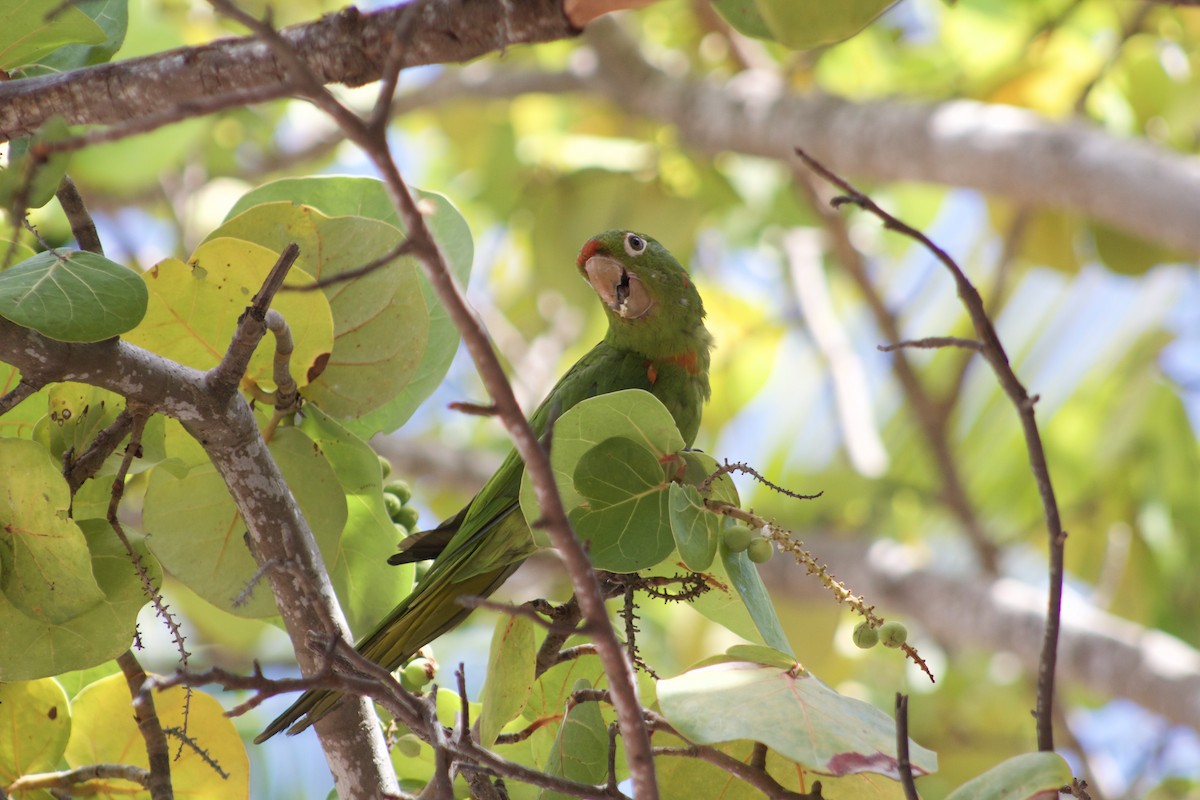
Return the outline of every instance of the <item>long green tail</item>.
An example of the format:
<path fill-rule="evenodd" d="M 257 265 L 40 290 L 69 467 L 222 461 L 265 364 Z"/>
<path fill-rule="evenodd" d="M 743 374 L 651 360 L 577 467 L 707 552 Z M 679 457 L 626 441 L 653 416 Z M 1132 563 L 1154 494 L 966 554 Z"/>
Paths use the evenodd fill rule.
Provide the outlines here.
<path fill-rule="evenodd" d="M 460 623 L 471 611 L 456 602 L 459 596 L 488 596 L 519 566 L 519 562 L 502 565 L 499 569 L 471 575 L 455 582 L 449 570 L 442 572 L 438 578 L 416 588 L 356 649 L 367 658 L 391 670 L 395 670 L 412 657 L 418 649 Z M 307 691 L 286 711 L 271 723 L 254 741 L 259 744 L 286 729 L 289 736 L 299 733 L 331 711 L 341 698 L 341 692 Z M 458 562 L 465 567 L 467 558 Z"/>

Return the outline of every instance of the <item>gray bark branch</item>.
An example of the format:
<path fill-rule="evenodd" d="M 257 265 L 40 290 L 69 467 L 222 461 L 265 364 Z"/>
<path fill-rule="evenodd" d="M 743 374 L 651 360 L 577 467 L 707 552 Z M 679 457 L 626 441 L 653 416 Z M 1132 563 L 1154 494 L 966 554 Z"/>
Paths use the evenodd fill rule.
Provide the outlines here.
<path fill-rule="evenodd" d="M 56 114 L 73 124 L 116 124 L 155 116 L 183 118 L 191 107 L 205 113 L 219 110 L 225 97 L 231 105 L 245 104 L 248 93 L 256 102 L 289 96 L 292 89 L 285 70 L 268 46 L 255 38 L 231 38 L 59 74 L 0 83 L 0 141 L 30 134 Z M 417 0 L 422 7 L 415 11 L 401 58 L 401 68 L 438 63 L 461 63 L 512 45 L 567 38 L 578 33 L 563 16 L 560 0 L 487 0 Z M 408 7 L 403 5 L 365 14 L 351 7 L 313 22 L 286 28 L 282 33 L 322 82 L 357 86 L 379 79 L 390 50 L 393 37 Z"/>

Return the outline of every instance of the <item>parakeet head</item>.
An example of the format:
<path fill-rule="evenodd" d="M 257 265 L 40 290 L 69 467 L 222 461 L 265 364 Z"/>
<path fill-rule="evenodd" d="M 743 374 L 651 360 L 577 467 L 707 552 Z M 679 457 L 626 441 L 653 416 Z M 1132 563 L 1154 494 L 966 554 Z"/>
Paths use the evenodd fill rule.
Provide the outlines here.
<path fill-rule="evenodd" d="M 612 343 L 652 355 L 677 352 L 702 345 L 706 356 L 711 340 L 703 324 L 704 312 L 702 301 L 686 270 L 659 242 L 646 235 L 630 231 L 610 230 L 596 236 L 583 245 L 576 264 L 602 301 L 609 320 L 608 340 Z"/>

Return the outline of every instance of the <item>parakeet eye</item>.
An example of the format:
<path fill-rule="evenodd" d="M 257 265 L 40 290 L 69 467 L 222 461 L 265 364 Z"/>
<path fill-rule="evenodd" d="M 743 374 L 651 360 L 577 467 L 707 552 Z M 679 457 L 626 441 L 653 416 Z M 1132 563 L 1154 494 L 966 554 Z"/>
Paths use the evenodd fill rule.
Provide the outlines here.
<path fill-rule="evenodd" d="M 646 241 L 641 237 L 633 233 L 627 233 L 625 237 L 624 244 L 625 249 L 628 255 L 635 256 L 642 254 L 645 250 L 647 245 Z"/>

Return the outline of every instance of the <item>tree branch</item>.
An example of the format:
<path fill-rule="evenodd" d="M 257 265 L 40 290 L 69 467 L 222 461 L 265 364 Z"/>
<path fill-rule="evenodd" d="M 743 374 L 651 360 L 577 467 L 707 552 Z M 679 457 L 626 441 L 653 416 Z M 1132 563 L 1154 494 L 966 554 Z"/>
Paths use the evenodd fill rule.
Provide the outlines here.
<path fill-rule="evenodd" d="M 118 124 L 199 106 L 206 113 L 245 104 L 249 92 L 256 102 L 290 96 L 294 90 L 287 70 L 263 42 L 251 37 L 228 39 L 59 74 L 0 83 L 0 140 L 30 135 L 52 116 L 60 115 L 73 124 Z M 281 34 L 320 82 L 358 86 L 381 78 L 397 29 L 409 15 L 406 44 L 399 55 L 398 68 L 467 61 L 508 46 L 567 38 L 579 33 L 563 16 L 560 0 L 486 0 L 420 0 L 415 3 L 364 14 L 352 6 L 313 22 L 285 29 Z"/>
<path fill-rule="evenodd" d="M 648 733 L 644 722 L 632 669 L 608 619 L 598 581 L 587 556 L 571 528 L 557 488 L 548 455 L 528 423 L 481 322 L 465 300 L 452 275 L 441 250 L 390 153 L 386 130 L 366 123 L 337 101 L 321 84 L 321 76 L 311 70 L 291 43 L 268 25 L 237 10 L 228 0 L 209 0 L 217 8 L 253 29 L 286 67 L 288 79 L 300 93 L 335 120 L 350 140 L 360 147 L 379 170 L 405 228 L 412 254 L 421 264 L 435 292 L 462 336 L 463 341 L 494 403 L 496 413 L 510 435 L 532 481 L 542 514 L 542 525 L 562 557 L 609 682 L 625 748 L 635 794 L 643 800 L 654 800 L 658 795 Z"/>
<path fill-rule="evenodd" d="M 159 721 L 151 694 L 144 690 L 147 679 L 145 672 L 131 651 L 127 650 L 117 657 L 117 661 L 125 677 L 133 700 L 132 704 L 139 731 L 145 743 L 149 767 L 149 774 L 145 784 L 153 800 L 172 800 L 174 796 L 171 778 L 171 762 L 165 734 Z"/>
<path fill-rule="evenodd" d="M 453 73 L 398 99 L 399 109 L 434 105 L 467 97 L 508 98 L 527 93 L 599 93 L 624 112 L 669 124 L 687 146 L 706 153 L 735 152 L 788 162 L 798 144 L 836 171 L 870 181 L 912 181 L 970 188 L 1026 206 L 1073 210 L 1129 233 L 1190 253 L 1200 253 L 1200 226 L 1195 226 L 1190 210 L 1200 206 L 1200 164 L 1188 155 L 1143 140 L 1117 136 L 1083 120 L 1051 121 L 1025 109 L 962 99 L 936 103 L 895 100 L 856 102 L 817 92 L 795 93 L 769 72 L 746 72 L 721 82 L 668 75 L 649 64 L 615 22 L 601 19 L 589 25 L 585 37 L 596 53 L 565 72 L 546 74 L 484 64 Z"/>

